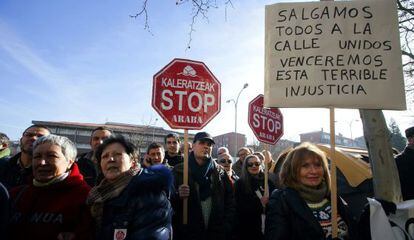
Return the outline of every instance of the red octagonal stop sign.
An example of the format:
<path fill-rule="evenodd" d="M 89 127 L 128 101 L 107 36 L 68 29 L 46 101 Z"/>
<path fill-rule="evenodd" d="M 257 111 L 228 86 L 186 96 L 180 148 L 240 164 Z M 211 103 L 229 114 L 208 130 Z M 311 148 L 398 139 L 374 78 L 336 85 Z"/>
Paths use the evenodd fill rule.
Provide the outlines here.
<path fill-rule="evenodd" d="M 201 129 L 220 112 L 221 94 L 221 84 L 203 62 L 181 59 L 175 59 L 153 76 L 153 83 L 152 106 L 161 116 L 171 128 L 180 129 Z"/>
<path fill-rule="evenodd" d="M 283 118 L 282 114 L 278 108 L 263 108 L 263 101 L 264 97 L 261 93 L 249 103 L 248 123 L 250 127 L 259 141 L 270 144 L 275 144 L 282 137 L 283 133 Z"/>

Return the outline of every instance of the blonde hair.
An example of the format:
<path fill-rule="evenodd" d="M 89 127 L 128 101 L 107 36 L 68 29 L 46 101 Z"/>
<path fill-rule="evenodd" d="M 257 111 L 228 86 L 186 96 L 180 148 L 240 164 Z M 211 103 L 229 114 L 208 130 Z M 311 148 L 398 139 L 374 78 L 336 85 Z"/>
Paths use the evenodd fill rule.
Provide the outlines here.
<path fill-rule="evenodd" d="M 317 159 L 321 162 L 323 170 L 324 180 L 330 192 L 330 177 L 327 158 L 324 152 L 315 145 L 307 142 L 305 142 L 296 147 L 288 153 L 284 162 L 281 170 L 279 176 L 280 184 L 285 187 L 290 187 L 297 190 L 299 185 L 301 185 L 298 178 L 299 172 L 303 162 L 309 158 Z"/>

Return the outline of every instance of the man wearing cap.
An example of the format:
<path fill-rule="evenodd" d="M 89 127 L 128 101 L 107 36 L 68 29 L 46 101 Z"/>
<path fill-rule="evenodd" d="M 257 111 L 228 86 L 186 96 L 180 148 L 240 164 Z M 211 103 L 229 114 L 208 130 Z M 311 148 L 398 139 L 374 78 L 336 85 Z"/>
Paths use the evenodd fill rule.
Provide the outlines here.
<path fill-rule="evenodd" d="M 4 184 L 7 189 L 11 189 L 13 187 L 30 183 L 33 178 L 32 167 L 33 145 L 34 141 L 40 137 L 45 136 L 50 134 L 50 130 L 46 126 L 34 124 L 25 129 L 20 140 L 20 147 L 21 151 L 6 161 L 0 161 L 0 182 Z"/>
<path fill-rule="evenodd" d="M 215 143 L 211 135 L 205 132 L 200 132 L 195 135 L 193 142 L 193 151 L 189 154 L 188 173 L 188 185 L 183 185 L 183 163 L 178 164 L 174 167 L 173 172 L 177 191 L 172 200 L 173 207 L 176 214 L 173 217 L 174 239 L 198 239 L 203 240 L 218 239 L 230 239 L 235 213 L 235 205 L 231 182 L 226 172 L 211 158 L 213 144 Z M 188 199 L 188 221 L 187 225 L 183 225 L 183 199 Z"/>
<path fill-rule="evenodd" d="M 402 153 L 396 157 L 396 164 L 398 169 L 401 186 L 402 195 L 404 200 L 414 199 L 414 127 L 411 127 L 405 130 L 405 134 L 407 139 L 407 145 Z"/>

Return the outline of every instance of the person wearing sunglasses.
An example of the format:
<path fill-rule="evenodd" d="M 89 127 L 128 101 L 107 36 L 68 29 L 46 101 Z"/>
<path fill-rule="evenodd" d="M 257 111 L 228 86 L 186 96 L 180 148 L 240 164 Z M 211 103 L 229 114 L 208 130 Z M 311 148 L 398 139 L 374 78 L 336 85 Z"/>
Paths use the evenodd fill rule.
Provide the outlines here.
<path fill-rule="evenodd" d="M 233 163 L 232 162 L 232 158 L 229 153 L 223 153 L 218 156 L 217 163 L 221 166 L 222 166 L 229 176 L 231 181 L 232 181 L 233 185 L 239 178 L 235 173 L 232 168 Z"/>
<path fill-rule="evenodd" d="M 268 198 L 265 193 L 264 184 L 264 176 L 263 161 L 256 155 L 247 155 L 243 163 L 240 179 L 235 183 L 235 193 L 237 216 L 238 221 L 235 233 L 237 239 L 243 240 L 246 239 L 264 239 L 264 218 L 265 208 L 268 202 Z M 274 191 L 274 184 L 268 180 L 269 192 Z"/>

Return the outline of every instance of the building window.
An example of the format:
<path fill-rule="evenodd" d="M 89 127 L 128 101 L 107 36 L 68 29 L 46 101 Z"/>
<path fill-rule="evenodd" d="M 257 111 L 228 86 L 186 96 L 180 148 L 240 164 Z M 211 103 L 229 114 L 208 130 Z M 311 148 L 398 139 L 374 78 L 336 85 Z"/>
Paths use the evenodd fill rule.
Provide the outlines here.
<path fill-rule="evenodd" d="M 76 144 L 77 148 L 82 149 L 90 149 L 90 145 L 89 144 L 85 144 L 80 143 Z"/>
<path fill-rule="evenodd" d="M 58 134 L 62 134 L 63 136 L 63 134 L 68 135 L 75 135 L 75 131 L 74 129 L 64 128 L 60 128 L 62 129 L 58 129 Z"/>
<path fill-rule="evenodd" d="M 87 137 L 91 136 L 92 131 L 88 130 L 77 130 L 77 135 L 83 136 L 87 136 Z"/>

